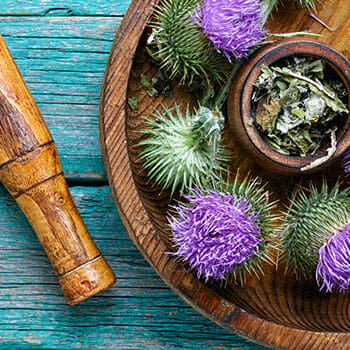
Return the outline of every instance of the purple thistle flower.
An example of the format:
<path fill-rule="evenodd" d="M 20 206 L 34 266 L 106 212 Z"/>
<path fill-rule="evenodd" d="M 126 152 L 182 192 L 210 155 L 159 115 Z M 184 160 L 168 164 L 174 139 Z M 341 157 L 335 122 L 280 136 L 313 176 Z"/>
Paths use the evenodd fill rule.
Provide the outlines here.
<path fill-rule="evenodd" d="M 233 195 L 221 193 L 211 190 L 204 193 L 194 189 L 193 193 L 184 197 L 189 203 L 178 205 L 176 209 L 178 215 L 168 218 L 173 234 L 174 241 L 178 249 L 175 255 L 180 257 L 196 270 L 198 277 L 203 277 L 207 281 L 211 278 L 217 280 L 224 279 L 226 274 L 233 273 L 238 265 L 245 266 L 248 260 L 258 254 L 259 250 L 261 228 L 257 224 L 258 214 L 253 213 L 251 204 L 248 199 L 239 199 Z"/>
<path fill-rule="evenodd" d="M 349 288 L 350 284 L 350 222 L 348 222 L 323 245 L 319 250 L 319 260 L 316 271 L 316 278 L 320 287 L 320 290 L 324 290 L 327 292 L 331 292 L 334 290 L 344 292 Z"/>
<path fill-rule="evenodd" d="M 231 63 L 232 54 L 236 59 L 247 58 L 249 50 L 263 39 L 265 32 L 262 20 L 263 15 L 260 0 L 204 0 L 201 8 L 198 8 L 192 19 L 203 31 L 211 42 L 216 50 L 223 53 Z"/>
<path fill-rule="evenodd" d="M 342 161 L 342 165 L 346 176 L 349 177 L 350 177 L 350 146 L 345 152 L 345 154 Z"/>

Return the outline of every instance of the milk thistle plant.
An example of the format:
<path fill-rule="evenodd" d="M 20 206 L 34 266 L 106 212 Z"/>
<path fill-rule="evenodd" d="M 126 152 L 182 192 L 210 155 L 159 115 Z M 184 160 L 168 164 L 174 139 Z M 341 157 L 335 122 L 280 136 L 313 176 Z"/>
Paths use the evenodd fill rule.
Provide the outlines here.
<path fill-rule="evenodd" d="M 291 203 L 289 210 L 285 215 L 283 229 L 284 233 L 281 239 L 281 261 L 285 262 L 288 269 L 294 272 L 298 277 L 315 278 L 321 291 L 331 292 L 336 291 L 346 291 L 350 285 L 350 188 L 341 190 L 338 183 L 331 189 L 324 183 L 319 191 L 315 186 L 311 186 L 309 193 L 303 190 L 298 191 L 296 197 Z"/>
<path fill-rule="evenodd" d="M 216 51 L 223 53 L 229 62 L 231 62 L 231 55 L 237 60 L 248 57 L 248 54 L 251 48 L 263 40 L 265 33 L 262 20 L 263 14 L 260 0 L 223 0 L 219 1 L 213 0 L 204 0 L 201 6 L 197 7 L 195 13 L 192 17 L 193 20 L 202 30 L 213 46 Z"/>
<path fill-rule="evenodd" d="M 172 230 L 174 243 L 177 249 L 174 255 L 189 265 L 191 269 L 195 270 L 198 277 L 206 280 L 219 280 L 234 279 L 244 283 L 246 273 L 254 273 L 258 275 L 261 269 L 261 262 L 270 260 L 269 255 L 273 240 L 274 224 L 277 216 L 270 213 L 274 203 L 269 203 L 268 192 L 261 186 L 257 180 L 244 180 L 240 183 L 237 176 L 233 184 L 223 183 L 213 185 L 212 189 L 194 189 L 183 197 L 183 202 L 176 205 L 172 208 L 173 212 L 169 217 L 170 226 Z"/>
<path fill-rule="evenodd" d="M 154 18 L 150 25 L 152 32 L 148 41 L 148 51 L 153 59 L 169 74 L 170 79 L 177 78 L 181 84 L 190 84 L 195 80 L 203 81 L 206 86 L 210 88 L 218 83 L 222 85 L 227 75 L 226 73 L 233 61 L 247 58 L 250 52 L 265 39 L 268 34 L 264 27 L 265 23 L 274 9 L 290 0 L 163 0 L 154 12 Z M 296 3 L 307 9 L 315 9 L 317 3 L 322 3 L 318 0 L 295 0 Z"/>
<path fill-rule="evenodd" d="M 161 68 L 168 72 L 170 79 L 178 79 L 181 84 L 190 84 L 197 80 L 203 81 L 207 86 L 211 86 L 223 81 L 226 73 L 226 63 L 224 57 L 213 50 L 210 43 L 203 32 L 194 22 L 191 17 L 194 13 L 199 3 L 199 0 L 165 0 L 154 10 L 154 19 L 151 23 L 152 33 L 148 41 L 148 51 L 153 59 L 158 62 Z"/>
<path fill-rule="evenodd" d="M 140 155 L 144 160 L 144 168 L 148 170 L 150 177 L 156 181 L 164 190 L 170 190 L 172 194 L 176 191 L 183 193 L 187 188 L 198 187 L 205 188 L 208 181 L 220 181 L 225 170 L 225 166 L 228 162 L 230 155 L 227 149 L 223 144 L 221 135 L 224 124 L 224 118 L 220 111 L 213 111 L 201 105 L 194 114 L 187 108 L 184 114 L 176 104 L 172 110 L 165 107 L 163 113 L 158 111 L 146 123 L 148 127 L 141 132 L 149 137 L 139 143 L 145 146 Z"/>
<path fill-rule="evenodd" d="M 274 203 L 269 202 L 267 193 L 257 180 L 251 181 L 246 178 L 241 181 L 236 177 L 233 182 L 228 182 L 229 172 L 227 168 L 231 156 L 222 139 L 224 124 L 223 108 L 228 89 L 238 67 L 270 35 L 263 27 L 272 11 L 288 0 L 163 0 L 155 10 L 151 26 L 152 32 L 149 38 L 147 48 L 151 58 L 169 78 L 189 87 L 200 86 L 202 95 L 195 110 L 176 105 L 156 112 L 147 121 L 140 145 L 144 146 L 140 154 L 149 176 L 164 190 L 169 190 L 171 195 L 179 194 L 180 201 L 172 207 L 168 217 L 175 248 L 174 255 L 183 261 L 205 281 L 230 279 L 244 281 L 246 273 L 260 273 L 262 262 L 269 261 L 269 253 L 274 244 L 274 238 L 279 226 L 276 215 L 271 214 Z M 330 191 L 325 184 L 319 192 L 312 186 L 309 197 L 301 191 L 285 216 L 281 242 L 282 258 L 288 267 L 299 276 L 315 277 L 321 290 L 346 290 L 350 283 L 348 269 L 350 252 L 349 226 L 350 190 L 340 191 L 339 184 Z M 295 0 L 299 5 L 310 10 L 315 8 L 318 0 Z M 344 162 L 344 169 L 349 173 L 350 155 Z"/>
<path fill-rule="evenodd" d="M 238 65 L 231 64 L 231 74 L 226 71 L 228 62 L 227 58 L 232 54 L 236 57 L 246 57 L 249 46 L 254 45 L 263 34 L 260 22 L 260 5 L 258 0 L 203 2 L 203 8 L 199 0 L 165 0 L 155 11 L 155 19 L 151 24 L 153 31 L 149 45 L 152 58 L 160 62 L 161 68 L 170 71 L 170 78 L 177 78 L 181 84 L 186 83 L 191 84 L 198 79 L 203 83 L 205 92 L 199 103 L 199 108 L 193 112 L 187 110 L 185 115 L 181 114 L 179 106 L 153 114 L 153 120 L 147 120 L 148 129 L 142 132 L 149 136 L 139 144 L 146 146 L 140 155 L 144 160 L 144 166 L 149 172 L 150 176 L 164 189 L 170 189 L 173 194 L 177 189 L 182 193 L 186 188 L 199 187 L 203 188 L 207 180 L 220 179 L 229 157 L 221 142 L 221 135 L 224 125 L 224 118 L 221 111 L 230 85 L 230 80 L 234 75 Z M 210 37 L 217 39 L 216 47 L 208 40 L 209 34 L 200 28 L 214 28 L 217 24 L 209 24 L 214 13 L 218 16 L 215 20 L 225 22 L 225 28 Z M 219 82 L 222 86 L 214 101 L 206 98 L 215 94 L 215 87 Z M 239 23 L 238 18 L 248 18 L 243 26 Z M 230 43 L 229 36 L 238 34 L 238 38 Z M 252 34 L 255 38 L 251 43 L 248 39 Z M 238 29 L 229 31 L 230 26 Z M 249 13 L 250 5 L 254 5 Z"/>
<path fill-rule="evenodd" d="M 193 84 L 195 80 L 204 90 L 197 110 L 182 115 L 178 106 L 157 113 L 147 123 L 148 129 L 143 132 L 149 137 L 141 142 L 145 147 L 141 154 L 144 164 L 150 175 L 164 189 L 170 189 L 173 194 L 178 188 L 182 193 L 186 187 L 202 186 L 206 178 L 218 179 L 226 166 L 227 156 L 221 143 L 220 134 L 223 130 L 223 117 L 221 111 L 234 75 L 243 59 L 248 57 L 250 51 L 260 43 L 265 36 L 262 3 L 258 0 L 164 0 L 155 10 L 155 17 L 151 24 L 152 31 L 148 47 L 151 57 L 159 63 L 161 68 L 169 72 L 169 79 L 177 78 L 180 84 Z M 272 11 L 275 5 L 269 4 L 265 11 Z"/>

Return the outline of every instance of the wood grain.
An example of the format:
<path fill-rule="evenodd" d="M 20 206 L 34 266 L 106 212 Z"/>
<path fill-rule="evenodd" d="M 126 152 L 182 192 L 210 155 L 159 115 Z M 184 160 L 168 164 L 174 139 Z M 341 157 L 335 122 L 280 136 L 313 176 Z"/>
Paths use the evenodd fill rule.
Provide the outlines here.
<path fill-rule="evenodd" d="M 0 187 L 0 304 L 0 343 L 3 349 L 15 350 L 30 349 L 117 349 L 184 349 L 261 350 L 265 349 L 230 333 L 206 319 L 187 305 L 165 285 L 132 243 L 119 217 L 108 186 L 73 186 L 71 190 L 75 203 L 95 241 L 118 277 L 118 283 L 95 297 L 73 307 L 64 303 L 61 291 L 46 256 L 35 235 L 24 216 L 4 188 Z"/>
<path fill-rule="evenodd" d="M 104 157 L 112 190 L 120 215 L 131 237 L 144 256 L 169 286 L 175 290 L 188 303 L 221 326 L 259 343 L 276 348 L 302 350 L 315 349 L 350 349 L 350 329 L 349 294 L 341 295 L 325 295 L 318 292 L 315 283 L 304 281 L 296 281 L 293 276 L 284 275 L 283 268 L 276 271 L 272 267 L 265 266 L 265 275 L 261 280 L 251 277 L 243 288 L 232 283 L 223 288 L 213 283 L 204 283 L 200 281 L 183 266 L 168 254 L 172 249 L 169 233 L 164 215 L 169 204 L 169 196 L 151 184 L 138 157 L 139 151 L 140 130 L 144 127 L 144 121 L 159 105 L 192 100 L 190 94 L 184 99 L 183 89 L 174 88 L 172 100 L 162 97 L 150 99 L 140 85 L 140 74 L 154 75 L 157 69 L 151 66 L 143 53 L 143 41 L 142 34 L 157 1 L 133 1 L 117 33 L 110 58 L 102 93 L 101 120 L 101 134 Z M 308 30 L 321 34 L 320 41 L 328 41 L 345 56 L 349 57 L 348 52 L 350 5 L 349 1 L 324 1 L 325 7 L 317 12 L 320 18 L 333 26 L 338 25 L 338 31 L 330 32 L 309 17 L 305 11 L 298 11 L 291 2 L 289 7 L 283 8 L 268 26 L 277 32 Z M 248 161 L 244 164 L 245 170 L 250 170 L 266 179 L 272 180 L 272 187 L 283 202 L 286 192 L 280 177 L 273 177 Z M 127 107 L 126 100 L 132 96 L 138 96 L 138 111 L 132 111 Z M 288 185 L 294 180 L 288 179 Z"/>
<path fill-rule="evenodd" d="M 116 281 L 114 274 L 91 238 L 71 197 L 61 166 L 54 142 L 42 116 L 4 40 L 0 35 L 0 180 L 14 198 L 30 222 L 47 254 L 50 261 L 57 275 L 67 302 L 72 305 L 81 302 L 107 288 Z"/>
<path fill-rule="evenodd" d="M 106 175 L 101 155 L 98 133 L 99 95 L 106 65 L 114 36 L 120 21 L 120 17 L 68 17 L 20 17 L 1 17 L 0 30 L 34 98 L 56 143 L 65 175 L 68 180 L 95 181 L 106 181 Z"/>
<path fill-rule="evenodd" d="M 65 1 L 33 0 L 5 0 L 0 2 L 1 12 L 0 31 L 4 36 L 33 94 L 55 140 L 74 201 L 97 245 L 118 276 L 118 284 L 95 297 L 72 308 L 63 302 L 62 294 L 48 260 L 28 222 L 6 190 L 0 184 L 0 343 L 2 348 L 11 350 L 32 349 L 149 349 L 260 350 L 265 349 L 223 329 L 206 319 L 186 304 L 163 283 L 137 250 L 126 233 L 113 202 L 106 180 L 98 139 L 98 111 L 99 93 L 110 48 L 121 16 L 97 15 L 97 10 L 102 7 L 108 12 L 118 8 L 120 0 Z M 54 7 L 67 4 L 83 10 L 80 17 L 70 16 L 63 11 L 56 11 Z M 41 17 L 43 9 L 56 17 Z"/>

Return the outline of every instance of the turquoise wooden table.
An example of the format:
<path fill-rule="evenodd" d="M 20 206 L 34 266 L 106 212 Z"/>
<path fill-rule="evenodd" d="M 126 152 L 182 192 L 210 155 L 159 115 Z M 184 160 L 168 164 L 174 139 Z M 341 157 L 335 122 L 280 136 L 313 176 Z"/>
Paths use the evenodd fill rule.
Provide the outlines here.
<path fill-rule="evenodd" d="M 186 304 L 165 285 L 140 254 L 128 236 L 120 220 L 108 187 L 99 141 L 99 94 L 108 57 L 116 31 L 129 5 L 129 0 L 93 0 L 89 1 L 69 0 L 1 0 L 0 5 L 0 31 L 13 55 L 40 109 L 57 145 L 63 168 L 76 204 L 93 238 L 119 279 L 114 286 L 98 295 L 76 306 L 68 306 L 65 302 L 53 271 L 33 231 L 14 201 L 1 185 L 0 194 L 0 349 L 231 349 L 260 350 L 264 348 L 244 339 L 221 328 L 205 318 Z"/>

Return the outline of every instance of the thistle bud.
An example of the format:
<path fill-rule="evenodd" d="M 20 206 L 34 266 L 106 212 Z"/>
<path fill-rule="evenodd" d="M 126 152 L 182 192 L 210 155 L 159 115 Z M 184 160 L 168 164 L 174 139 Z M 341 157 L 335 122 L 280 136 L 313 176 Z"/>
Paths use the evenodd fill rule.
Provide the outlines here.
<path fill-rule="evenodd" d="M 204 188 L 207 181 L 220 181 L 229 159 L 229 153 L 223 144 L 221 135 L 224 125 L 224 118 L 221 113 L 202 106 L 194 114 L 187 109 L 185 114 L 182 113 L 179 106 L 175 105 L 172 111 L 165 107 L 163 113 L 158 112 L 145 124 L 149 127 L 141 132 L 149 137 L 139 143 L 146 147 L 141 151 L 140 156 L 144 161 L 143 165 L 153 180 L 165 190 L 170 189 L 172 194 L 177 190 L 181 193 L 187 188 L 198 187 Z"/>
<path fill-rule="evenodd" d="M 275 203 L 268 203 L 268 193 L 255 181 L 249 182 L 245 179 L 240 185 L 236 180 L 233 185 L 219 185 L 217 189 L 205 190 L 195 189 L 188 194 L 184 196 L 184 202 L 173 207 L 174 213 L 168 218 L 172 232 L 174 244 L 177 249 L 174 254 L 188 264 L 190 268 L 196 271 L 198 277 L 206 280 L 225 280 L 230 278 L 237 279 L 243 284 L 246 272 L 257 274 L 262 261 L 269 261 L 269 250 L 272 246 L 274 232 L 272 222 L 277 218 L 269 212 Z"/>
<path fill-rule="evenodd" d="M 262 19 L 263 15 L 260 0 L 204 0 L 202 6 L 198 8 L 193 19 L 196 24 L 200 27 L 218 52 L 222 52 L 230 62 L 232 56 L 237 59 L 247 58 L 250 49 L 264 39 L 265 33 L 263 26 Z"/>
<path fill-rule="evenodd" d="M 281 239 L 281 260 L 285 262 L 288 269 L 294 271 L 297 276 L 316 279 L 320 290 L 330 291 L 345 291 L 350 284 L 350 189 L 341 190 L 338 183 L 330 190 L 324 183 L 320 190 L 311 185 L 309 196 L 305 191 L 299 190 L 285 217 L 284 224 L 284 233 Z"/>

